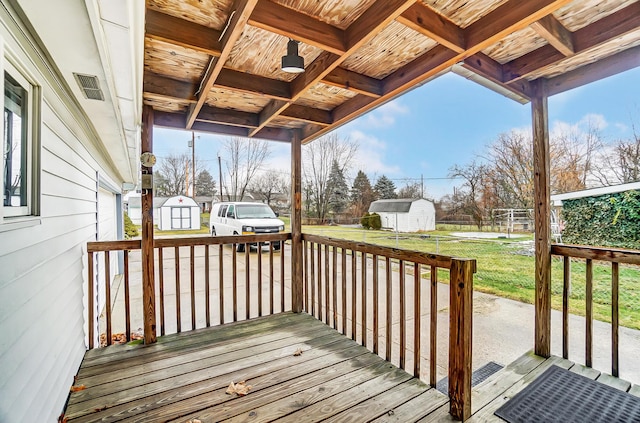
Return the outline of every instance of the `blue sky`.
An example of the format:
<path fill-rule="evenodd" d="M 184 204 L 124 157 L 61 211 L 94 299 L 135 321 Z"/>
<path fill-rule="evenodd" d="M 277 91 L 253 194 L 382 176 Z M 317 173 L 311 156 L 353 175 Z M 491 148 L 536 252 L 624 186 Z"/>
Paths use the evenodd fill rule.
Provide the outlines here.
<path fill-rule="evenodd" d="M 360 149 L 349 176 L 353 177 L 360 168 L 367 173 L 373 184 L 377 178 L 383 174 L 392 179 L 398 188 L 406 184 L 405 178 L 425 179 L 426 196 L 438 199 L 443 195 L 448 194 L 459 181 L 447 179 L 448 169 L 455 164 L 464 165 L 483 153 L 484 148 L 501 133 L 517 130 L 531 131 L 531 104 L 523 105 L 450 72 L 384 105 L 338 129 L 340 136 L 358 142 Z M 588 118 L 598 124 L 606 141 L 632 137 L 632 124 L 640 127 L 640 67 L 632 70 L 549 98 L 550 129 L 569 126 L 580 129 Z M 187 143 L 191 136 L 190 132 L 156 129 L 154 133 L 154 150 L 159 159 L 170 153 L 191 153 Z M 196 156 L 217 176 L 217 156 L 222 144 L 219 137 L 196 133 Z M 290 146 L 284 143 L 272 143 L 272 152 L 267 167 L 287 171 L 290 167 Z"/>

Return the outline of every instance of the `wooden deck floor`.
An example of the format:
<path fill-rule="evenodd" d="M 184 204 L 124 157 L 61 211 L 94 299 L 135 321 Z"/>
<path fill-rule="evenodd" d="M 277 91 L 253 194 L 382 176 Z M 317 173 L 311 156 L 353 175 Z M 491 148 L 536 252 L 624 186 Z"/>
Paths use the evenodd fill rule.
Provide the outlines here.
<path fill-rule="evenodd" d="M 448 408 L 448 398 L 315 319 L 305 314 L 285 313 L 244 322 L 161 337 L 156 345 L 120 345 L 88 351 L 79 371 L 75 385 L 84 385 L 86 389 L 71 393 L 65 413 L 69 423 L 95 421 L 158 422 L 164 421 L 187 422 L 195 418 L 201 422 L 234 421 L 264 422 L 269 421 L 394 421 L 403 422 L 416 421 Z M 252 388 L 249 394 L 241 397 L 225 393 L 230 382 L 246 381 Z M 297 349 L 303 350 L 302 355 L 294 356 Z"/>

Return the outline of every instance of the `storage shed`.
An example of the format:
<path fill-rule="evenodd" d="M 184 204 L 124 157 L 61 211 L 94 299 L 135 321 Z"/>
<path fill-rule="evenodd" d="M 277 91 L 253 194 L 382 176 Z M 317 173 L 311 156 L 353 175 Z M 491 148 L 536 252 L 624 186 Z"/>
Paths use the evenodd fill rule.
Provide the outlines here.
<path fill-rule="evenodd" d="M 190 197 L 180 195 L 169 198 L 160 206 L 159 211 L 158 230 L 183 230 L 200 229 L 200 209 L 197 203 Z"/>
<path fill-rule="evenodd" d="M 372 202 L 369 208 L 369 213 L 376 213 L 380 215 L 383 228 L 391 229 L 400 232 L 411 232 L 435 230 L 435 208 L 433 202 L 425 199 L 389 199 L 387 200 L 379 200 Z"/>

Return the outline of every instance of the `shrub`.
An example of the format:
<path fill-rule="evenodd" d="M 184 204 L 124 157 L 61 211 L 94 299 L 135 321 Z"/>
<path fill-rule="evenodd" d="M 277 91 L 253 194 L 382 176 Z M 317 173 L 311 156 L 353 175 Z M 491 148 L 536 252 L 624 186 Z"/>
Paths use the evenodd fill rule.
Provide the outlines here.
<path fill-rule="evenodd" d="M 124 222 L 125 238 L 128 239 L 138 236 L 139 234 L 137 227 L 134 225 L 129 216 L 125 212 L 124 217 Z"/>
<path fill-rule="evenodd" d="M 368 229 L 370 229 L 370 216 L 369 212 L 367 212 L 361 217 L 360 222 L 363 228 Z"/>
<path fill-rule="evenodd" d="M 376 230 L 380 230 L 382 226 L 381 222 L 381 218 L 379 214 L 376 213 L 372 213 L 369 217 L 369 222 L 370 228 Z"/>

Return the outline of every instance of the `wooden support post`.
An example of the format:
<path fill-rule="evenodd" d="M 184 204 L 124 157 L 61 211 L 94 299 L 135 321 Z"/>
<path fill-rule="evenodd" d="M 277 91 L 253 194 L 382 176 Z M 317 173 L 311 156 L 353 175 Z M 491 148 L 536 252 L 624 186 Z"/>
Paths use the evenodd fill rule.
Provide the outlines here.
<path fill-rule="evenodd" d="M 291 188 L 292 200 L 291 229 L 292 239 L 291 260 L 292 300 L 292 311 L 299 314 L 303 308 L 303 283 L 302 250 L 302 241 L 301 220 L 302 212 L 301 173 L 302 169 L 301 162 L 301 135 L 299 130 L 293 130 L 291 144 Z"/>
<path fill-rule="evenodd" d="M 546 89 L 543 81 L 537 81 L 532 84 L 534 91 L 531 103 L 532 109 L 534 176 L 534 208 L 535 230 L 535 344 L 534 352 L 538 355 L 544 357 L 550 357 L 551 317 L 551 242 L 550 219 L 550 182 L 548 112 Z"/>
<path fill-rule="evenodd" d="M 450 309 L 448 389 L 450 400 L 450 413 L 453 418 L 464 421 L 471 416 L 471 386 L 472 364 L 472 353 L 473 275 L 475 271 L 475 260 L 453 259 L 450 270 Z"/>
<path fill-rule="evenodd" d="M 141 205 L 142 209 L 142 230 L 141 251 L 142 273 L 143 297 L 143 310 L 144 344 L 156 343 L 155 289 L 154 276 L 154 247 L 153 224 L 153 196 L 152 187 L 145 188 L 148 184 L 152 184 L 152 169 L 141 165 L 141 171 L 143 180 L 142 185 Z M 153 136 L 154 114 L 152 106 L 144 106 L 143 111 L 141 149 L 141 153 L 153 151 Z"/>

